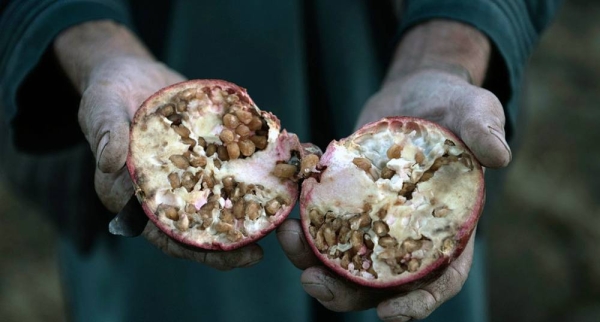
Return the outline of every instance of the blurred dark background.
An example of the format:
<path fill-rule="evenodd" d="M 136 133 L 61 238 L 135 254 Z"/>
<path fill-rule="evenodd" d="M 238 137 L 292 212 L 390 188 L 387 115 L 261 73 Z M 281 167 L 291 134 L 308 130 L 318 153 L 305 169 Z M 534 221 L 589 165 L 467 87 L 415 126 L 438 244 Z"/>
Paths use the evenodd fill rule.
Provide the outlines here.
<path fill-rule="evenodd" d="M 545 35 L 532 58 L 528 71 L 523 106 L 527 116 L 521 147 L 508 170 L 508 176 L 499 201 L 487 212 L 489 289 L 490 294 L 489 311 L 493 322 L 520 321 L 535 322 L 563 320 L 573 322 L 600 322 L 600 165 L 600 32 L 600 1 L 572 0 L 565 3 L 555 22 Z M 6 185 L 0 180 L 0 321 L 63 321 L 65 317 L 55 246 L 57 235 L 36 209 L 18 199 Z"/>

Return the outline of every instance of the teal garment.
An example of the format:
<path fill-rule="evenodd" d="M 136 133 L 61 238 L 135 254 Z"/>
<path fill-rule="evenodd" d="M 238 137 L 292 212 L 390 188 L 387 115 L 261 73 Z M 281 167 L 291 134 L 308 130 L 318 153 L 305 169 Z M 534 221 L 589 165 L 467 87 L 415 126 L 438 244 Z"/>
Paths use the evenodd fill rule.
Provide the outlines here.
<path fill-rule="evenodd" d="M 377 89 L 384 73 L 385 64 L 376 48 L 385 48 L 374 27 L 374 21 L 368 14 L 371 2 L 357 0 L 221 1 L 171 1 L 170 9 L 160 19 L 144 21 L 143 13 L 150 13 L 152 8 L 143 1 L 103 0 L 21 0 L 11 2 L 0 20 L 0 30 L 11 30 L 0 35 L 0 97 L 6 116 L 16 130 L 26 128 L 33 119 L 26 113 L 38 105 L 28 93 L 51 80 L 60 88 L 70 86 L 54 69 L 41 70 L 54 62 L 51 52 L 46 49 L 58 32 L 71 25 L 94 19 L 109 18 L 130 26 L 139 33 L 161 60 L 190 78 L 219 78 L 229 80 L 247 88 L 258 106 L 279 115 L 284 127 L 306 141 L 340 138 L 351 133 L 360 108 Z M 222 272 L 191 262 L 169 258 L 140 238 L 129 239 L 110 236 L 105 232 L 106 222 L 82 222 L 80 218 L 109 218 L 106 210 L 88 205 L 98 205 L 90 181 L 93 164 L 89 150 L 79 132 L 79 141 L 72 143 L 78 157 L 66 160 L 82 165 L 75 171 L 62 160 L 52 159 L 56 155 L 35 159 L 36 163 L 2 162 L 46 178 L 67 178 L 62 187 L 37 185 L 54 217 L 66 213 L 67 220 L 57 223 L 63 237 L 60 242 L 61 269 L 69 311 L 74 321 L 313 321 L 311 301 L 299 284 L 300 271 L 294 268 L 284 256 L 273 234 L 259 242 L 265 248 L 265 259 L 255 267 Z M 437 310 L 426 322 L 447 321 L 486 322 L 483 244 L 478 240 L 471 275 L 460 294 Z M 435 12 L 435 1 L 408 1 L 405 21 L 412 23 L 437 16 L 452 18 L 453 14 Z M 377 321 L 374 310 L 339 315 L 345 322 Z M 525 58 L 508 55 L 500 57 L 506 64 L 516 67 L 507 71 L 510 77 L 519 77 Z M 4 160 L 18 160 L 24 156 L 13 147 L 5 149 L 8 139 L 3 135 Z M 77 104 L 75 95 L 75 103 L 68 105 L 67 124 L 76 129 L 75 113 Z M 44 146 L 67 148 L 52 143 L 61 132 L 48 130 Z M 471 15 L 474 25 L 497 21 L 491 17 Z M 500 77 L 508 91 L 507 97 L 514 97 L 517 87 L 507 86 L 508 79 Z M 534 41 L 513 31 L 519 45 Z M 131 10 L 131 17 L 127 14 L 126 3 L 148 11 Z M 519 12 L 517 23 L 532 18 L 524 12 Z M 85 186 L 76 190 L 84 175 L 88 179 Z M 82 248 L 78 236 L 85 236 L 86 244 Z M 66 96 L 59 96 L 51 100 L 65 102 Z M 422 15 L 422 11 L 436 13 L 432 16 Z M 17 139 L 16 147 L 27 146 Z M 486 7 L 485 1 L 477 1 L 479 6 Z M 37 166 L 34 172 L 25 166 Z M 500 53 L 511 50 L 502 46 Z M 78 207 L 69 207 L 78 200 Z"/>

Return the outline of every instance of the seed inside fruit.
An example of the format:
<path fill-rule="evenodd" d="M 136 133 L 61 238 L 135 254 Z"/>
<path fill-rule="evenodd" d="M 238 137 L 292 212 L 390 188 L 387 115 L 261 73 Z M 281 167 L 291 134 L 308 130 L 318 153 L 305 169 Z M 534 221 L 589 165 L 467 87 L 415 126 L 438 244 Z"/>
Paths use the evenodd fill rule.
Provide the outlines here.
<path fill-rule="evenodd" d="M 294 176 L 297 170 L 296 166 L 289 164 L 283 163 L 281 163 L 276 165 L 273 171 L 273 175 L 277 177 L 282 179 L 286 179 L 290 178 Z"/>

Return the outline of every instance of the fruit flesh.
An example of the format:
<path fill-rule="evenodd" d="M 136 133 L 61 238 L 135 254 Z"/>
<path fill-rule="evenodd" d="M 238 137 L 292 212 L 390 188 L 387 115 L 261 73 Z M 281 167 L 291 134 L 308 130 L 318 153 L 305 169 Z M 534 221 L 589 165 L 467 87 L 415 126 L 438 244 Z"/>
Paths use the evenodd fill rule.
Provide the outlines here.
<path fill-rule="evenodd" d="M 272 174 L 275 165 L 290 159 L 293 151 L 299 148 L 297 137 L 284 131 L 280 132 L 278 121 L 272 114 L 260 111 L 251 101 L 244 90 L 230 83 L 219 81 L 190 81 L 165 89 L 151 97 L 136 114 L 132 128 L 128 166 L 136 188 L 138 197 L 150 219 L 165 232 L 175 239 L 190 245 L 211 249 L 233 249 L 253 241 L 272 229 L 287 216 L 297 197 L 297 184 L 290 180 L 282 180 Z"/>
<path fill-rule="evenodd" d="M 348 278 L 364 285 L 382 287 L 407 283 L 427 275 L 460 253 L 479 216 L 483 195 L 483 179 L 481 167 L 463 144 L 452 135 L 431 124 L 424 126 L 420 120 L 403 118 L 404 122 L 392 118 L 370 125 L 346 139 L 331 144 L 321 159 L 320 167 L 324 169 L 319 179 L 308 179 L 302 186 L 301 205 L 307 237 L 313 241 L 313 248 L 324 263 Z"/>

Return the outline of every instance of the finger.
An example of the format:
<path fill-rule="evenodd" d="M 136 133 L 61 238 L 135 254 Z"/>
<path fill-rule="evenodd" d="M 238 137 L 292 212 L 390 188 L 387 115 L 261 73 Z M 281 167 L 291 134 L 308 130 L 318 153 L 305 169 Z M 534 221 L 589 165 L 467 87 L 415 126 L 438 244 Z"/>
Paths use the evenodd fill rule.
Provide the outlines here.
<path fill-rule="evenodd" d="M 475 233 L 473 233 L 464 251 L 448 268 L 438 279 L 426 286 L 401 296 L 389 299 L 379 304 L 377 311 L 380 318 L 385 321 L 410 321 L 411 319 L 424 319 L 432 313 L 439 306 L 457 294 L 462 288 L 467 278 L 472 261 Z"/>
<path fill-rule="evenodd" d="M 342 312 L 367 309 L 373 307 L 385 297 L 386 293 L 378 291 L 369 290 L 343 280 L 320 265 L 305 270 L 301 276 L 301 282 L 304 289 L 307 293 L 316 299 L 328 309 L 333 311 Z"/>
<path fill-rule="evenodd" d="M 284 252 L 290 261 L 299 269 L 305 269 L 319 264 L 318 260 L 309 246 L 306 240 L 302 230 L 300 221 L 296 219 L 286 219 L 277 229 L 277 238 Z"/>
<path fill-rule="evenodd" d="M 102 172 L 109 173 L 113 173 L 119 171 L 125 163 L 129 141 L 129 118 L 126 110 L 127 102 L 118 94 L 110 92 L 106 86 L 102 85 L 93 85 L 84 91 L 81 102 L 78 116 L 80 125 L 89 143 L 96 158 L 97 166 Z"/>
<path fill-rule="evenodd" d="M 473 88 L 473 95 L 468 95 L 459 102 L 461 112 L 453 119 L 452 126 L 455 131 L 473 152 L 477 158 L 484 166 L 492 168 L 506 167 L 512 159 L 512 154 L 509 146 L 506 141 L 504 128 L 505 122 L 505 118 L 503 108 L 500 102 L 495 95 L 488 91 L 478 88 Z"/>
<path fill-rule="evenodd" d="M 132 182 L 129 174 L 126 168 L 122 167 L 118 172 L 112 173 L 105 173 L 96 168 L 95 174 L 95 189 L 101 201 L 106 208 L 113 213 L 117 213 L 123 209 L 123 208 L 134 193 Z"/>
<path fill-rule="evenodd" d="M 149 242 L 157 247 L 166 254 L 175 257 L 198 262 L 220 270 L 230 270 L 234 268 L 249 267 L 259 262 L 263 257 L 263 251 L 261 247 L 255 244 L 251 244 L 235 250 L 229 251 L 209 251 L 188 247 L 172 239 L 157 228 L 152 222 L 148 222 L 143 234 Z"/>

